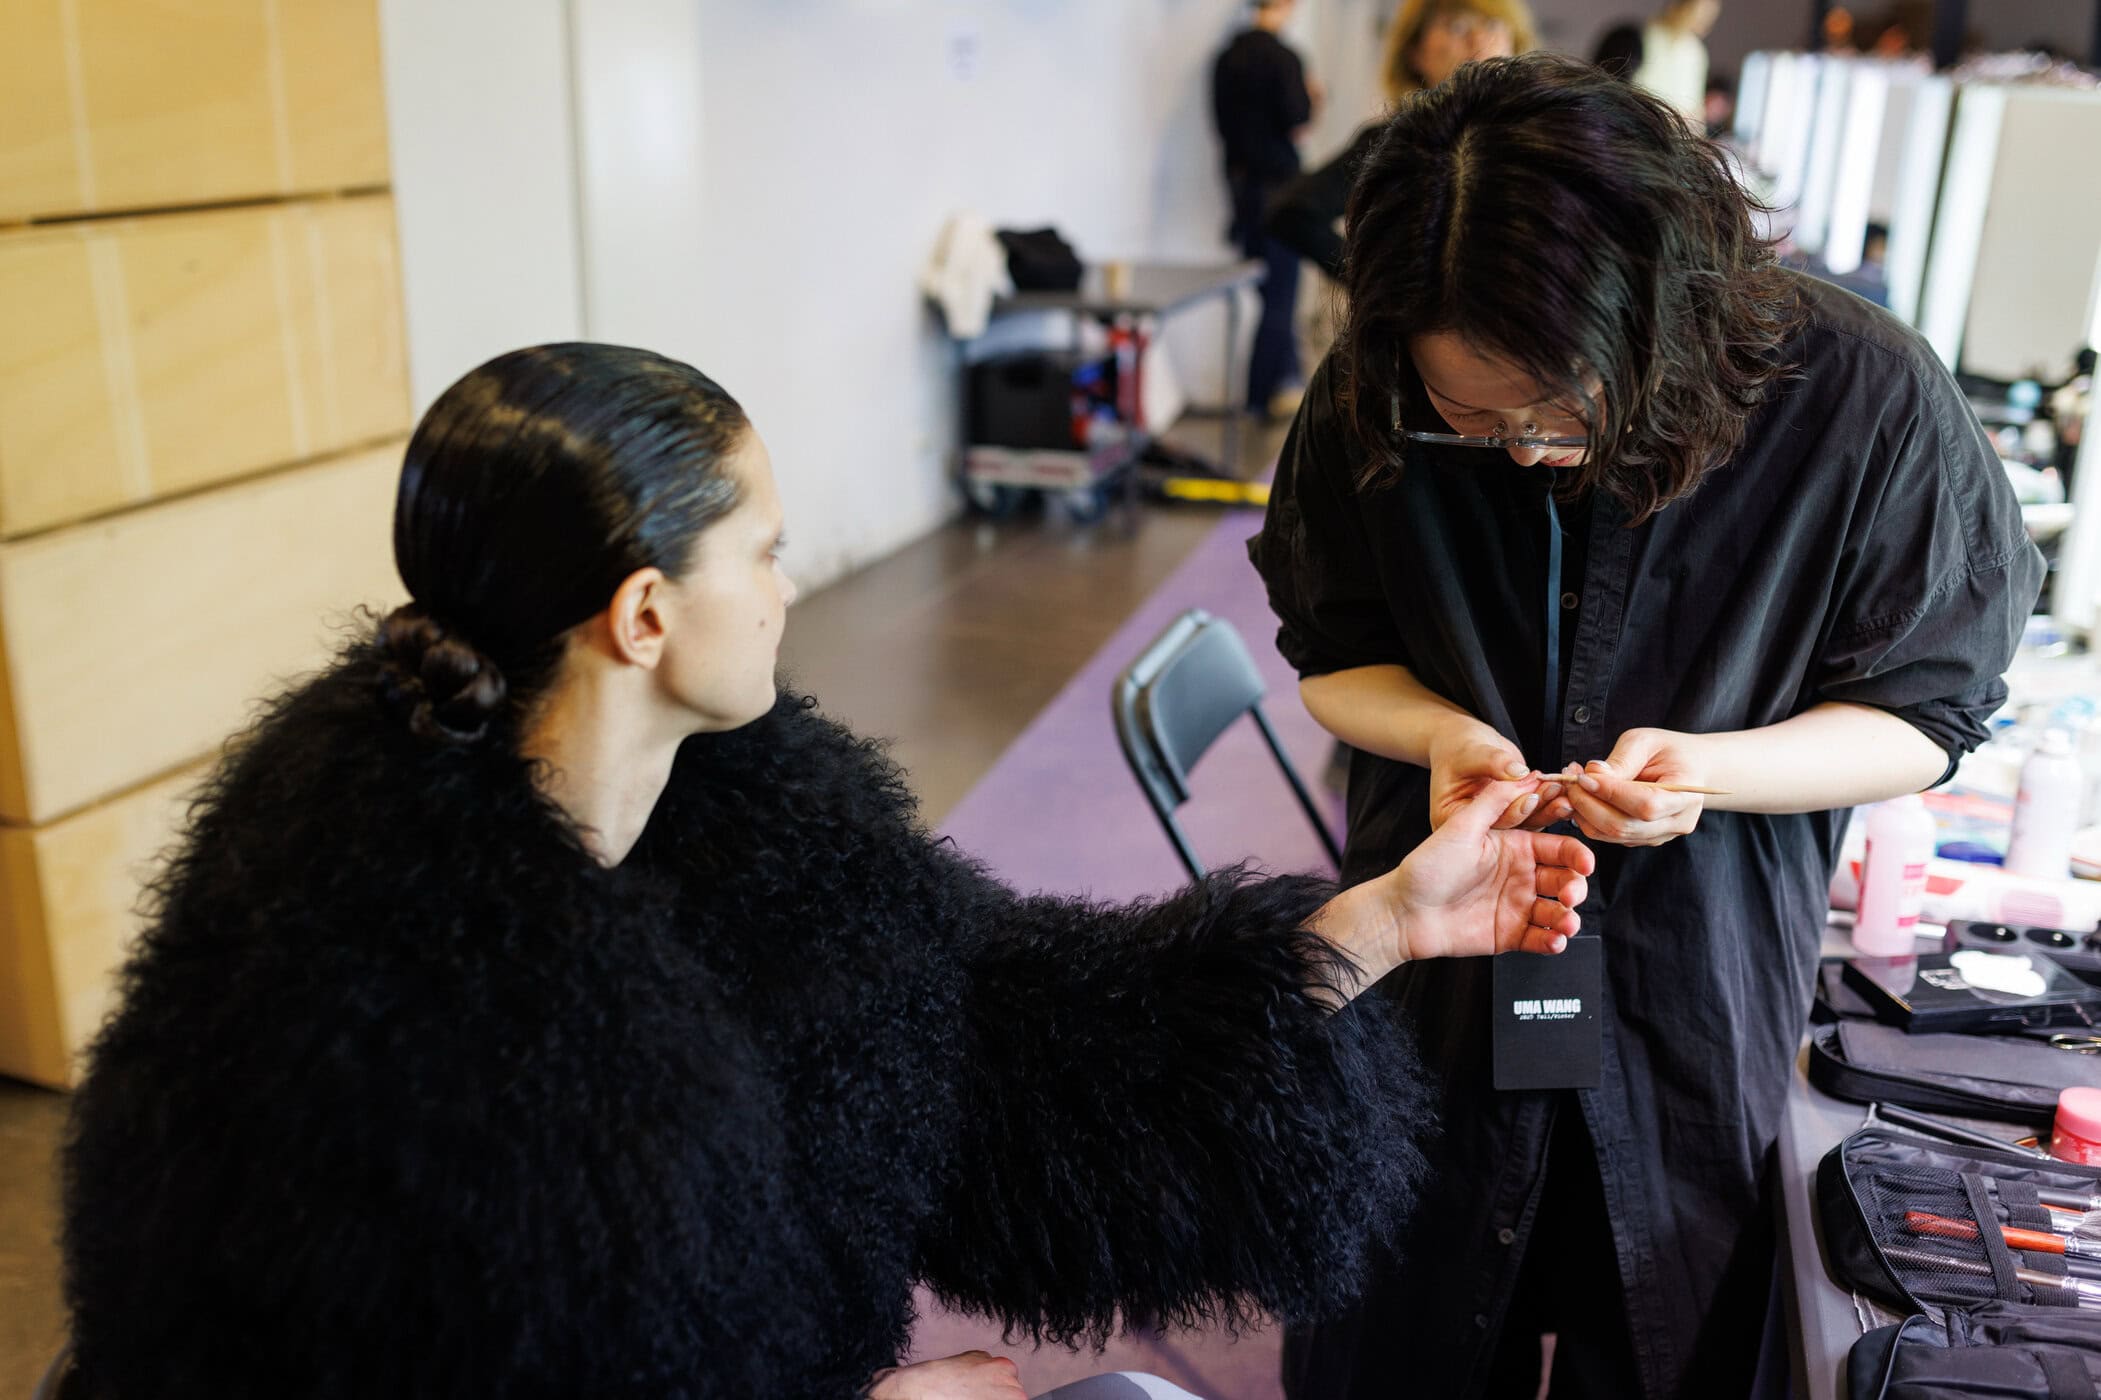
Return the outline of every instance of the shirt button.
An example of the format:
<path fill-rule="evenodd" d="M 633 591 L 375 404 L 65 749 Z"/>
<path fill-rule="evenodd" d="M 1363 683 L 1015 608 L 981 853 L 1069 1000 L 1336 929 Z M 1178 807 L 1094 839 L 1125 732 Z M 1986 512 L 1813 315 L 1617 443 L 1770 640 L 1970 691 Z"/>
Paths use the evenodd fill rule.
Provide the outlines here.
<path fill-rule="evenodd" d="M 1505 1227 L 1499 1230 L 1497 1237 L 1500 1244 L 1508 1246 L 1514 1243 L 1515 1233 L 1513 1229 Z"/>
<path fill-rule="evenodd" d="M 1576 725 L 1586 725 L 1591 719 L 1591 712 L 1588 706 L 1578 706 L 1573 712 L 1571 718 Z"/>
<path fill-rule="evenodd" d="M 1579 596 L 1574 592 L 1566 592 L 1561 595 L 1560 603 L 1564 610 L 1573 610 L 1577 608 L 1579 603 Z"/>
<path fill-rule="evenodd" d="M 1473 1320 L 1475 1326 L 1479 1329 L 1486 1329 L 1488 1326 L 1488 1319 L 1485 1314 L 1476 1314 Z"/>

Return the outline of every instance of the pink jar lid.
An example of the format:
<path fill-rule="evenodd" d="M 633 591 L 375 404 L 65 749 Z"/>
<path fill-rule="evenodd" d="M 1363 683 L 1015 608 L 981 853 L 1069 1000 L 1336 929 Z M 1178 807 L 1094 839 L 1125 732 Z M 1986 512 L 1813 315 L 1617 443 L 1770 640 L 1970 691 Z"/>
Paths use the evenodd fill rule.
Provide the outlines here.
<path fill-rule="evenodd" d="M 2055 1130 L 2090 1141 L 2101 1142 L 2101 1088 L 2075 1087 L 2061 1091 L 2055 1118 Z"/>

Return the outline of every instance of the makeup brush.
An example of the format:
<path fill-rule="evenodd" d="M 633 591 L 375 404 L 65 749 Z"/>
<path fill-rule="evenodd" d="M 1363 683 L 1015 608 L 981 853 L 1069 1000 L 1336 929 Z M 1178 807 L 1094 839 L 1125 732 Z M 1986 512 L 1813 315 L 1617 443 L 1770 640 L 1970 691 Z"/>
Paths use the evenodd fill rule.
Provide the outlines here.
<path fill-rule="evenodd" d="M 2004 1243 L 2011 1248 L 2033 1252 L 2062 1255 L 2072 1259 L 2101 1260 L 2101 1241 L 2002 1224 L 1998 1227 Z M 1980 1234 L 1978 1226 L 1969 1221 L 1944 1217 L 1929 1212 L 1913 1210 L 1905 1213 L 1906 1228 L 1915 1234 L 1938 1238 L 1976 1240 Z"/>
<path fill-rule="evenodd" d="M 1873 1105 L 1877 1117 L 1945 1140 L 2044 1160 L 2055 1161 L 2047 1152 L 2021 1146 L 1996 1137 L 1896 1105 L 1878 1102 Z M 2053 1194 L 2073 1199 L 2072 1193 L 2055 1193 L 2043 1191 L 2040 1199 L 2048 1205 Z M 2073 1208 L 2082 1210 L 2101 1205 L 2101 1201 L 2089 1201 Z"/>
<path fill-rule="evenodd" d="M 2042 1295 L 2061 1299 L 2074 1306 L 2089 1309 L 2101 1309 L 2101 1283 L 2067 1276 L 2058 1276 L 2024 1268 L 2015 1268 L 2014 1273 L 2017 1280 L 2028 1285 Z M 1882 1252 L 1890 1259 L 1920 1268 L 1972 1277 L 1991 1279 L 1995 1275 L 1988 1264 L 1897 1245 L 1887 1245 Z"/>

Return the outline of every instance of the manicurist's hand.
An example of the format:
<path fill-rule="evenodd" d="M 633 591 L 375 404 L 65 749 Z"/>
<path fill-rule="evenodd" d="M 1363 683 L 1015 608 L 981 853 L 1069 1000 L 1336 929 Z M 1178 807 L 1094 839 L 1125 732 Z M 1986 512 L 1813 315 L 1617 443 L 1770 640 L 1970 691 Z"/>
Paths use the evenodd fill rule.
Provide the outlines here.
<path fill-rule="evenodd" d="M 976 1350 L 941 1359 L 922 1362 L 881 1372 L 868 1392 L 869 1400 L 1027 1400 L 1014 1361 Z"/>
<path fill-rule="evenodd" d="M 1698 737 L 1659 729 L 1635 729 L 1624 734 L 1607 759 L 1568 769 L 1567 795 L 1579 831 L 1594 840 L 1629 846 L 1658 846 L 1695 830 L 1706 808 L 1702 795 L 1666 792 L 1654 784 L 1707 786 Z"/>
<path fill-rule="evenodd" d="M 1462 715 L 1439 724 L 1429 742 L 1430 822 L 1434 831 L 1493 784 L 1514 783 L 1512 800 L 1493 823 L 1499 830 L 1524 826 L 1537 830 L 1567 817 L 1568 811 L 1557 782 L 1548 789 L 1528 765 L 1519 749 L 1491 726 Z"/>

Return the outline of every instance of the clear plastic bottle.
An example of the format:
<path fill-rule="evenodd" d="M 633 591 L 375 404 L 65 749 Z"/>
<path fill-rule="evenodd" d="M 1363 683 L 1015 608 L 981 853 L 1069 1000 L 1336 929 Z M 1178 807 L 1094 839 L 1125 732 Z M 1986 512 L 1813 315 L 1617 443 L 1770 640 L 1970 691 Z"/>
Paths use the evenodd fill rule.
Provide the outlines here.
<path fill-rule="evenodd" d="M 2085 783 L 2069 734 L 2054 728 L 2047 732 L 2023 765 L 2005 868 L 2012 873 L 2032 878 L 2059 879 L 2068 877 L 2072 836 L 2079 826 Z"/>
<path fill-rule="evenodd" d="M 1873 805 L 1868 811 L 1860 895 L 1852 941 L 1859 954 L 1874 957 L 1901 957 L 1917 952 L 1917 928 L 1935 837 L 1935 822 L 1921 797 L 1914 794 Z"/>

